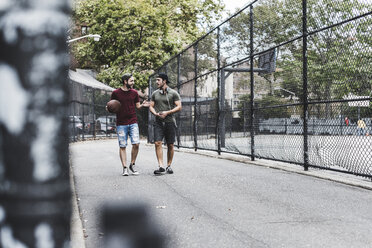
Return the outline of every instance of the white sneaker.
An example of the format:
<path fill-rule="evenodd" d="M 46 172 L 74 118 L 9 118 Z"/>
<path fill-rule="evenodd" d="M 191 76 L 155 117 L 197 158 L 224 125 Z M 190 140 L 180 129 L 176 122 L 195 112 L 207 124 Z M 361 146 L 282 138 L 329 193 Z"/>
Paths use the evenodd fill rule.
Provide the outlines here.
<path fill-rule="evenodd" d="M 139 175 L 139 173 L 135 168 L 135 164 L 131 164 L 130 163 L 129 168 L 133 175 Z"/>
<path fill-rule="evenodd" d="M 128 172 L 128 168 L 126 167 L 122 169 L 124 170 L 123 171 L 122 176 L 128 176 L 129 175 Z"/>

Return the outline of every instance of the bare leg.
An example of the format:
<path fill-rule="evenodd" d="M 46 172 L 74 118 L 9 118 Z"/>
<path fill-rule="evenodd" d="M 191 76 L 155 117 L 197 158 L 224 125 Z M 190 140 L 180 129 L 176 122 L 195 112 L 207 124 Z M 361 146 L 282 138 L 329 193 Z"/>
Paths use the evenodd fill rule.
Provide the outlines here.
<path fill-rule="evenodd" d="M 155 150 L 159 166 L 162 167 L 163 167 L 163 156 L 162 141 L 156 141 L 155 144 Z"/>
<path fill-rule="evenodd" d="M 139 144 L 134 144 L 132 145 L 131 156 L 131 163 L 134 164 L 136 160 L 138 154 L 139 148 Z"/>
<path fill-rule="evenodd" d="M 174 144 L 167 144 L 168 149 L 167 152 L 167 166 L 169 166 L 173 163 L 172 162 L 174 154 Z"/>
<path fill-rule="evenodd" d="M 126 149 L 125 147 L 121 147 L 119 151 L 121 161 L 123 168 L 127 167 L 126 164 Z"/>

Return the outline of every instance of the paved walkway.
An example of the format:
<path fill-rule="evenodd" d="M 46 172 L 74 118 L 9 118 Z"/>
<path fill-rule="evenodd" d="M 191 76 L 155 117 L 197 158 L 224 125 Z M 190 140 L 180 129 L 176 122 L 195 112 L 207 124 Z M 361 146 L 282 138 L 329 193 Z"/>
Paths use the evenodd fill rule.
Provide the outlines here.
<path fill-rule="evenodd" d="M 99 226 L 103 204 L 116 202 L 135 203 L 146 203 L 150 221 L 166 239 L 168 246 L 172 248 L 203 247 L 369 247 L 372 242 L 372 196 L 371 192 L 372 184 L 369 180 L 339 173 L 311 170 L 305 173 L 300 166 L 261 160 L 252 163 L 249 158 L 231 155 L 218 156 L 213 152 L 199 152 L 183 149 L 175 153 L 174 175 L 154 176 L 153 171 L 156 166 L 154 149 L 152 145 L 142 144 L 137 162 L 142 175 L 136 176 L 122 177 L 118 153 L 117 140 L 109 140 L 80 142 L 71 144 L 71 158 L 76 191 L 85 237 L 86 248 L 103 247 L 102 239 L 109 235 Z"/>

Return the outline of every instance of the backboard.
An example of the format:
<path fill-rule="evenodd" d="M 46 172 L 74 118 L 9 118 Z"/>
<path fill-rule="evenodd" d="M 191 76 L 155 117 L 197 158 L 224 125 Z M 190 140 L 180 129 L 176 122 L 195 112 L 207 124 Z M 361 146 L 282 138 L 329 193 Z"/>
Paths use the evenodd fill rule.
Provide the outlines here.
<path fill-rule="evenodd" d="M 269 73 L 275 72 L 276 66 L 277 52 L 277 48 L 270 50 L 260 55 L 259 54 L 258 63 L 258 67 L 265 70 L 264 72 L 260 72 L 257 74 L 261 75 Z"/>

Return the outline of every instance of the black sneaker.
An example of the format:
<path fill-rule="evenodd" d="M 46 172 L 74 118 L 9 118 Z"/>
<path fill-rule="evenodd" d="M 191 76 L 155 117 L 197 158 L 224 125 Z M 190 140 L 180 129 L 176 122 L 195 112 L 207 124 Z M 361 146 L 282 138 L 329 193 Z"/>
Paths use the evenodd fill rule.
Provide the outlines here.
<path fill-rule="evenodd" d="M 139 175 L 139 173 L 135 168 L 135 164 L 131 164 L 130 163 L 129 168 L 133 175 Z"/>
<path fill-rule="evenodd" d="M 165 169 L 163 167 L 159 167 L 158 169 L 154 171 L 155 176 L 156 175 L 160 175 L 165 173 Z"/>
<path fill-rule="evenodd" d="M 124 167 L 123 170 L 122 176 L 128 176 L 129 174 L 128 175 L 128 171 L 127 167 Z"/>
<path fill-rule="evenodd" d="M 166 171 L 166 173 L 171 174 L 173 174 L 173 171 L 171 167 L 169 166 L 167 166 Z"/>

